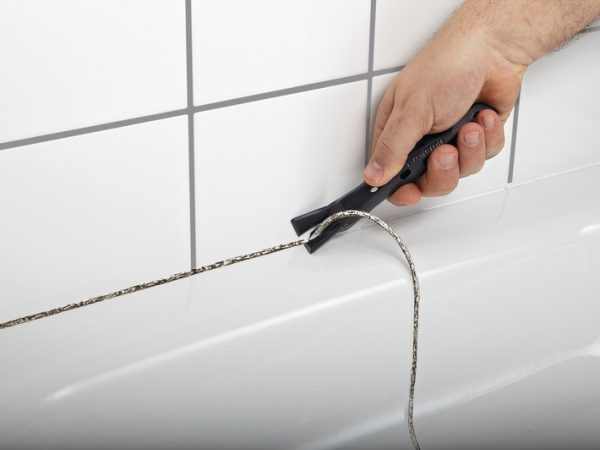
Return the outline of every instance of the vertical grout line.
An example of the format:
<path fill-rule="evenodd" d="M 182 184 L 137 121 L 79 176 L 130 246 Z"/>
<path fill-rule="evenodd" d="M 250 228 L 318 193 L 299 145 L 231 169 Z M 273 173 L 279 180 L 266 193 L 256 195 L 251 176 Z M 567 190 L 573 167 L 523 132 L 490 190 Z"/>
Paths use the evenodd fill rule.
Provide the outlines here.
<path fill-rule="evenodd" d="M 372 100 L 372 81 L 373 77 L 369 76 L 367 83 L 367 109 L 366 114 L 365 137 L 365 147 L 364 152 L 365 162 L 364 160 L 365 165 L 368 163 L 370 155 L 371 128 L 371 120 L 372 108 L 371 104 Z"/>
<path fill-rule="evenodd" d="M 368 56 L 367 99 L 366 121 L 365 138 L 365 165 L 368 163 L 370 155 L 371 131 L 372 101 L 373 68 L 374 62 L 374 49 L 375 33 L 376 11 L 376 0 L 371 0 L 370 11 L 369 36 Z"/>
<path fill-rule="evenodd" d="M 514 174 L 514 168 L 516 149 L 518 123 L 521 94 L 520 93 L 515 104 L 513 115 L 513 124 L 512 133 L 510 154 L 508 175 L 507 182 L 508 184 L 512 183 Z"/>
<path fill-rule="evenodd" d="M 373 72 L 374 64 L 374 50 L 375 36 L 376 14 L 376 0 L 371 0 L 370 11 L 369 37 L 369 41 L 368 70 L 368 75 L 372 76 Z"/>
<path fill-rule="evenodd" d="M 189 144 L 188 153 L 189 175 L 189 199 L 190 221 L 190 265 L 191 269 L 196 269 L 196 211 L 195 202 L 196 204 L 195 195 L 195 166 L 194 143 L 194 117 L 193 113 L 188 113 L 188 140 Z"/>
<path fill-rule="evenodd" d="M 196 217 L 195 184 L 195 154 L 194 119 L 193 102 L 194 104 L 193 91 L 193 65 L 192 42 L 192 28 L 191 5 L 191 0 L 185 0 L 185 24 L 186 46 L 187 102 L 188 132 L 188 159 L 189 181 L 190 240 L 190 265 L 192 270 L 196 268 Z"/>

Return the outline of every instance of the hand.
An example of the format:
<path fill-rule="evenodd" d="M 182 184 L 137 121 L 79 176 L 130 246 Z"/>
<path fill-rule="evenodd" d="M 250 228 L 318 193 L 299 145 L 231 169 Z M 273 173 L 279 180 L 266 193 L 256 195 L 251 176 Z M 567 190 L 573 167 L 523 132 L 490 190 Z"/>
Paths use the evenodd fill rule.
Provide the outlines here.
<path fill-rule="evenodd" d="M 379 107 L 374 125 L 371 159 L 364 173 L 364 179 L 369 185 L 382 186 L 400 171 L 409 152 L 423 135 L 443 131 L 457 122 L 476 101 L 489 104 L 498 111 L 486 110 L 478 114 L 476 122 L 464 125 L 458 133 L 457 146 L 443 145 L 435 149 L 429 157 L 427 171 L 416 183 L 403 186 L 390 196 L 390 201 L 398 205 L 410 205 L 418 202 L 422 195 L 429 196 L 447 194 L 455 188 L 459 178 L 480 171 L 485 160 L 497 154 L 504 144 L 503 123 L 513 109 L 526 68 L 547 52 L 563 44 L 600 16 L 600 0 L 466 0 L 457 12 L 424 49 L 403 69 L 387 91 Z"/>
<path fill-rule="evenodd" d="M 486 159 L 493 157 L 502 149 L 505 140 L 503 125 L 515 104 L 527 63 L 526 58 L 510 60 L 499 43 L 486 33 L 485 29 L 464 25 L 472 23 L 473 18 L 459 12 L 400 73 L 388 89 L 378 109 L 374 124 L 371 159 L 364 173 L 364 180 L 370 185 L 381 186 L 399 172 L 409 152 L 423 135 L 443 131 L 461 119 L 474 102 L 488 103 L 498 111 L 486 110 L 478 114 L 475 122 L 464 125 L 459 132 L 456 146 L 443 145 L 435 149 L 429 158 L 427 172 L 416 182 L 401 187 L 388 200 L 397 205 L 408 205 L 416 203 L 424 196 L 435 196 L 449 193 L 455 188 L 460 178 L 480 171 Z"/>

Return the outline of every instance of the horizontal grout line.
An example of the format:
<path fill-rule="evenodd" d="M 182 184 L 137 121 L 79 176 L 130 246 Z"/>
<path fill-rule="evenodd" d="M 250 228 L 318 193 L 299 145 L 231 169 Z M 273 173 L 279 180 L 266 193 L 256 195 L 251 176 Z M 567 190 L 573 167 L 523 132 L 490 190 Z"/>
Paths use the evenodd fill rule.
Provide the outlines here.
<path fill-rule="evenodd" d="M 272 91 L 231 99 L 200 105 L 193 108 L 195 112 L 201 112 L 258 101 L 273 98 L 319 89 L 361 81 L 368 79 L 369 73 L 364 73 L 356 75 L 334 79 L 288 88 Z"/>
<path fill-rule="evenodd" d="M 76 136 L 117 128 L 174 117 L 187 114 L 187 109 L 180 109 L 171 111 L 150 115 L 101 124 L 48 134 L 22 139 L 0 143 L 0 150 L 2 150 L 55 140 Z"/>
<path fill-rule="evenodd" d="M 372 72 L 372 76 L 376 76 L 393 73 L 398 72 L 403 69 L 406 65 L 400 65 L 402 66 L 398 66 L 384 69 L 375 70 Z"/>
<path fill-rule="evenodd" d="M 95 125 L 42 135 L 0 143 L 0 150 L 4 150 L 29 145 L 71 137 L 138 124 L 205 111 L 237 105 L 319 89 L 360 81 L 367 80 L 375 76 L 396 72 L 400 70 L 405 66 L 398 66 L 390 68 L 367 72 L 355 75 L 318 82 L 242 97 L 175 110 Z"/>
<path fill-rule="evenodd" d="M 379 75 L 396 72 L 402 69 L 404 66 L 395 67 L 344 77 L 318 82 L 257 94 L 196 106 L 193 108 L 194 112 L 201 112 L 258 101 L 278 97 L 340 85 L 366 80 Z"/>

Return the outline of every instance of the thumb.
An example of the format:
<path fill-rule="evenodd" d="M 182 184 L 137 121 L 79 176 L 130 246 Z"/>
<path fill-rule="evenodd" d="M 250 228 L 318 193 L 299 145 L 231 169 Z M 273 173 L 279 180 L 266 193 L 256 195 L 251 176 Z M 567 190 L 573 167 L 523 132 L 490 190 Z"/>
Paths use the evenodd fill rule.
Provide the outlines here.
<path fill-rule="evenodd" d="M 364 181 L 373 186 L 380 186 L 386 183 L 401 170 L 404 164 L 408 154 L 422 137 L 432 128 L 427 125 L 428 121 L 424 113 L 417 113 L 417 109 L 405 108 L 401 111 L 394 107 L 381 133 L 375 135 L 372 145 L 373 151 L 369 162 L 364 171 Z"/>

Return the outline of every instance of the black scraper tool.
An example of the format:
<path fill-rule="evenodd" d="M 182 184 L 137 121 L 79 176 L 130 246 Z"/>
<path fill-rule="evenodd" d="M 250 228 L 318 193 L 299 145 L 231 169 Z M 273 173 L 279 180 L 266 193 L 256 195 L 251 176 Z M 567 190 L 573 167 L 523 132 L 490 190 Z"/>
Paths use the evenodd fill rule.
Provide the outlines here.
<path fill-rule="evenodd" d="M 368 212 L 388 197 L 401 186 L 415 181 L 426 171 L 428 158 L 434 149 L 443 144 L 455 144 L 458 132 L 463 125 L 474 120 L 477 114 L 484 109 L 494 109 L 485 104 L 479 103 L 473 105 L 464 117 L 448 130 L 439 133 L 424 136 L 409 154 L 405 164 L 398 174 L 386 184 L 380 187 L 373 187 L 363 182 L 355 188 L 328 205 L 296 217 L 290 220 L 297 234 L 300 235 L 317 225 L 330 215 L 345 210 L 360 210 Z M 305 245 L 309 253 L 316 251 L 335 234 L 348 229 L 359 220 L 358 216 L 339 220 L 331 225 L 319 236 L 309 240 Z"/>

